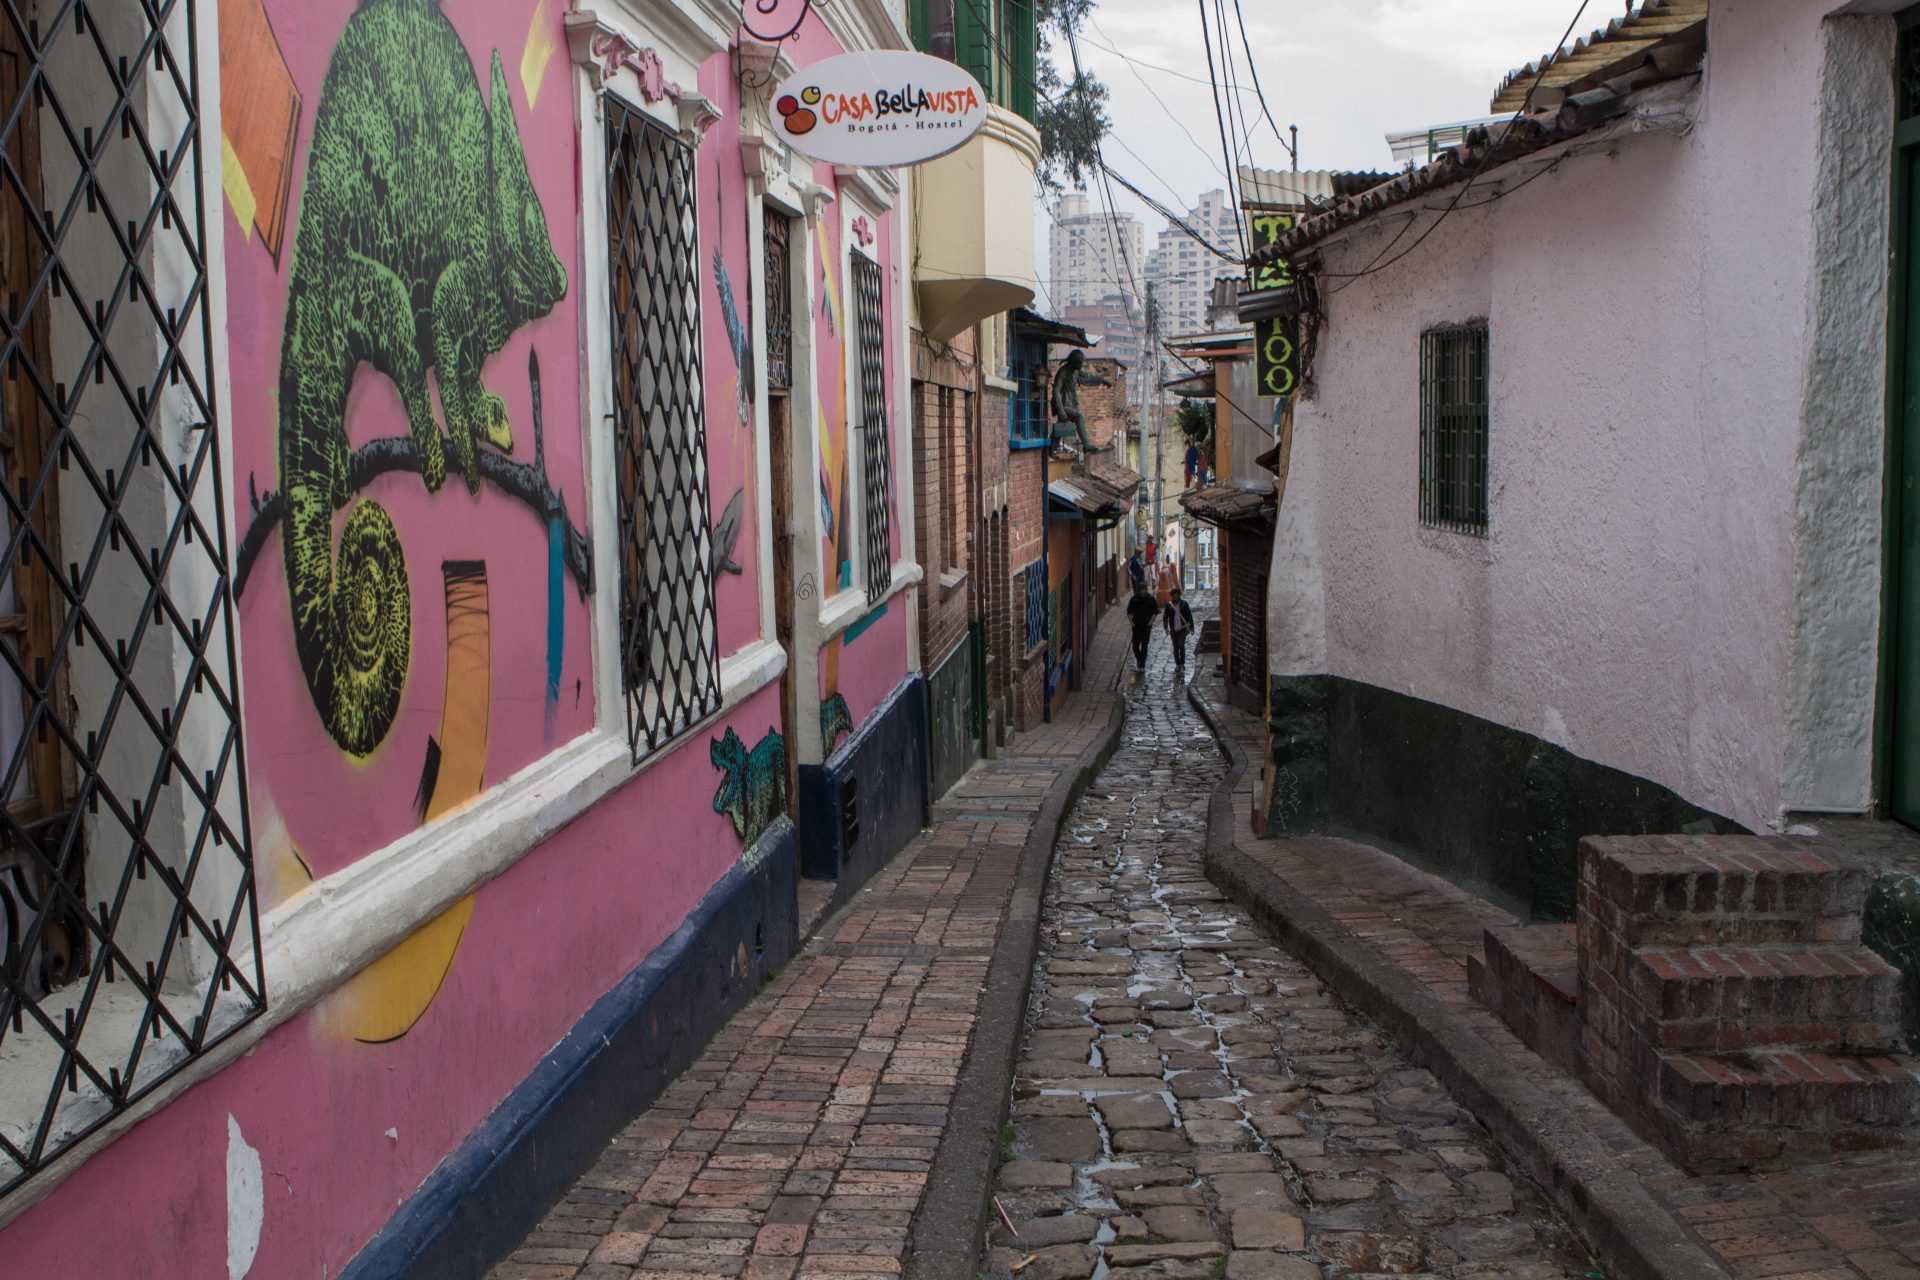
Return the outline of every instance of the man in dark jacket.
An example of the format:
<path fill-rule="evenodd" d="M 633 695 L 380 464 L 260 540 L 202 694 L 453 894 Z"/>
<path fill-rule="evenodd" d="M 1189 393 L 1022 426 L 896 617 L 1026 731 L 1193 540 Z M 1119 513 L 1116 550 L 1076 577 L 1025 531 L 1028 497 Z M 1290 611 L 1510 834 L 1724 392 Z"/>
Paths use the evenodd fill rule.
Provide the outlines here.
<path fill-rule="evenodd" d="M 1130 589 L 1136 590 L 1145 585 L 1147 578 L 1146 566 L 1140 550 L 1136 548 L 1128 560 L 1126 565 Z"/>
<path fill-rule="evenodd" d="M 1180 586 L 1176 583 L 1170 588 L 1170 598 L 1164 610 L 1163 621 L 1172 643 L 1177 670 L 1183 670 L 1188 639 L 1193 629 L 1193 615 L 1190 607 L 1183 598 Z"/>
<path fill-rule="evenodd" d="M 1132 647 L 1138 670 L 1144 670 L 1152 626 L 1159 608 L 1143 582 L 1135 585 L 1134 593 L 1127 607 L 1127 614 L 1132 627 Z"/>

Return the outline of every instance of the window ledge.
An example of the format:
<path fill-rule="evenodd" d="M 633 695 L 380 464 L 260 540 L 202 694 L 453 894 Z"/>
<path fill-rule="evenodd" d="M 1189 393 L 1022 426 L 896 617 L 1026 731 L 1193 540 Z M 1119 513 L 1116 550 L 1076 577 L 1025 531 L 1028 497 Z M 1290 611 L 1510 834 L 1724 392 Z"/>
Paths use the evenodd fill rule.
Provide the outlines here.
<path fill-rule="evenodd" d="M 983 374 L 983 382 L 987 387 L 1011 393 L 1016 393 L 1021 389 L 1018 383 L 993 374 Z"/>
<path fill-rule="evenodd" d="M 839 636 L 862 618 L 887 604 L 894 596 L 924 580 L 924 570 L 915 562 L 902 560 L 894 563 L 890 588 L 879 600 L 869 603 L 862 589 L 852 588 L 839 592 L 824 603 L 819 618 L 822 644 Z"/>
<path fill-rule="evenodd" d="M 0 1201 L 0 1228 L 41 1200 L 97 1152 L 191 1087 L 219 1073 L 281 1025 L 298 1016 L 456 902 L 506 871 L 563 827 L 699 737 L 785 673 L 786 653 L 779 645 L 763 637 L 721 662 L 722 706 L 634 765 L 624 732 L 597 728 L 522 770 L 465 807 L 316 882 L 262 916 L 261 927 L 267 1008 L 233 1036 L 189 1063 Z"/>
<path fill-rule="evenodd" d="M 969 575 L 968 571 L 963 568 L 955 568 L 943 572 L 939 577 L 939 582 L 942 587 L 949 591 L 956 589 L 966 581 Z"/>

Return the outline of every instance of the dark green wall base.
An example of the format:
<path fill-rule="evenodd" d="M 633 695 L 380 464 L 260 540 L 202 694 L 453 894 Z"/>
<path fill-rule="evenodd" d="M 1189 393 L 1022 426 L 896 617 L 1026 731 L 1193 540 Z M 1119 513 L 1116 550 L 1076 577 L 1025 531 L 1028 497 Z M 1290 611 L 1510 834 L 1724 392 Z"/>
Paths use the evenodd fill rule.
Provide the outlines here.
<path fill-rule="evenodd" d="M 1920 1055 L 1920 875 L 1888 870 L 1879 876 L 1867 903 L 1862 942 L 1903 973 L 1903 1031 L 1910 1051 Z"/>
<path fill-rule="evenodd" d="M 1534 735 L 1427 701 L 1333 675 L 1270 676 L 1270 727 L 1277 775 L 1268 831 L 1284 835 L 1337 828 L 1351 828 L 1407 849 L 1448 879 L 1489 887 L 1530 906 L 1537 920 L 1573 918 L 1577 843 L 1582 836 L 1690 832 L 1742 833 L 1745 829 L 1650 781 L 1581 758 Z"/>
<path fill-rule="evenodd" d="M 931 798 L 943 796 L 963 775 L 980 753 L 974 711 L 976 701 L 972 644 L 962 642 L 928 678 L 930 768 L 932 777 Z"/>

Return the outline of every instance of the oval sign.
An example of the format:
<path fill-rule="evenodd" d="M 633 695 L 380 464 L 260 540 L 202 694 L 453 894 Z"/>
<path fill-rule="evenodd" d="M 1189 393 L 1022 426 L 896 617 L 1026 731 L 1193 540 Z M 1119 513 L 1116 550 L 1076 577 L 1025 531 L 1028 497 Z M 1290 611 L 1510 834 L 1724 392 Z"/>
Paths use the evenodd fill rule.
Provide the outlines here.
<path fill-rule="evenodd" d="M 899 51 L 863 51 L 828 57 L 795 73 L 775 91 L 773 122 L 778 135 L 794 149 L 818 161 L 857 167 L 906 167 L 934 159 L 963 145 L 983 126 L 987 111 L 987 96 L 977 80 L 956 64 L 927 54 Z"/>

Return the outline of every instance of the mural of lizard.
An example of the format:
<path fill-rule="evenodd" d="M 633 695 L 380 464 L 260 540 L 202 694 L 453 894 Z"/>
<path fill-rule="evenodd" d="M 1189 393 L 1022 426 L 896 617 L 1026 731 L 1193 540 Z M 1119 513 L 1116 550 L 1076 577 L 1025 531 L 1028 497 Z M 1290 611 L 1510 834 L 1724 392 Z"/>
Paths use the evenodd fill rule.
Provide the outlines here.
<path fill-rule="evenodd" d="M 490 98 L 483 99 L 470 56 L 436 0 L 366 0 L 348 21 L 332 53 L 315 114 L 289 286 L 281 365 L 279 463 L 287 514 L 284 543 L 296 647 L 315 705 L 334 740 L 349 753 L 367 755 L 385 738 L 396 713 L 410 658 L 411 613 L 404 553 L 389 513 L 371 499 L 355 505 L 334 548 L 334 514 L 350 502 L 345 402 L 358 365 L 364 361 L 392 380 L 400 394 L 427 491 L 440 489 L 449 464 L 478 492 L 477 445 L 512 451 L 504 403 L 481 384 L 481 366 L 518 328 L 548 313 L 566 291 L 566 277 L 529 176 L 499 52 L 492 56 Z M 427 378 L 434 369 L 447 433 L 435 422 Z"/>

